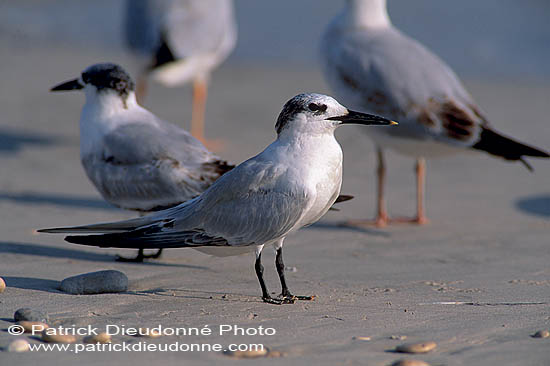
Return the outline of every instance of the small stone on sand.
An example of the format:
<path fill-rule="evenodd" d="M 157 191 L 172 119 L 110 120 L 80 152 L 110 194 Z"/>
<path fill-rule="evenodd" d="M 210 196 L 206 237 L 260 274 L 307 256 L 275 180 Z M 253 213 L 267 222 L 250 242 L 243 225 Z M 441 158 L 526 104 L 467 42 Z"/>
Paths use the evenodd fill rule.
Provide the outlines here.
<path fill-rule="evenodd" d="M 17 310 L 14 314 L 14 320 L 17 321 L 29 321 L 46 323 L 50 320 L 47 314 L 37 310 L 35 310 L 28 308 L 22 308 Z"/>
<path fill-rule="evenodd" d="M 50 343 L 72 343 L 76 342 L 76 337 L 72 335 L 68 334 L 63 335 L 61 334 L 48 334 L 44 332 L 43 331 L 41 339 L 45 342 Z"/>
<path fill-rule="evenodd" d="M 371 339 L 371 337 L 365 336 L 357 336 L 352 338 L 356 340 L 366 341 L 370 341 Z"/>
<path fill-rule="evenodd" d="M 103 332 L 96 335 L 90 335 L 84 338 L 82 342 L 90 344 L 101 343 L 111 343 L 111 337 L 112 336 L 107 333 Z"/>
<path fill-rule="evenodd" d="M 436 348 L 436 346 L 437 346 L 435 342 L 425 342 L 421 343 L 416 343 L 404 344 L 397 346 L 395 350 L 398 352 L 405 353 L 417 354 L 420 353 L 426 353 Z"/>
<path fill-rule="evenodd" d="M 2 280 L 4 279 L 0 277 L 0 293 L 4 292 L 5 288 L 6 288 L 6 284 L 4 280 Z"/>
<path fill-rule="evenodd" d="M 226 351 L 225 350 L 224 355 L 235 358 L 243 359 L 254 358 L 267 357 L 269 353 L 268 349 L 264 347 L 263 349 L 254 350 L 242 351 Z"/>
<path fill-rule="evenodd" d="M 391 335 L 389 338 L 393 340 L 404 340 L 408 337 L 404 335 Z"/>
<path fill-rule="evenodd" d="M 128 287 L 128 278 L 124 273 L 114 270 L 104 270 L 106 271 L 101 271 L 83 274 L 64 279 L 61 283 L 60 289 L 65 292 L 72 294 L 89 294 L 114 293 L 127 291 Z"/>
<path fill-rule="evenodd" d="M 429 366 L 429 364 L 425 362 L 420 360 L 402 359 L 403 360 L 398 360 L 391 364 L 391 366 Z"/>
<path fill-rule="evenodd" d="M 550 331 L 546 330 L 540 330 L 538 331 L 531 336 L 534 338 L 546 338 L 550 337 Z"/>
<path fill-rule="evenodd" d="M 136 335 L 140 337 L 157 338 L 162 336 L 162 334 L 159 330 L 155 329 L 144 328 L 140 328 L 138 334 Z"/>
<path fill-rule="evenodd" d="M 46 323 L 35 321 L 20 321 L 16 323 L 24 328 L 25 333 L 33 333 L 33 334 L 40 333 L 45 329 L 49 328 L 49 327 Z M 34 333 L 33 332 L 34 329 Z"/>
<path fill-rule="evenodd" d="M 29 350 L 29 343 L 27 340 L 23 339 L 17 339 L 15 340 L 9 344 L 8 349 L 7 347 L 8 352 L 14 352 L 18 353 L 21 352 L 25 352 Z"/>

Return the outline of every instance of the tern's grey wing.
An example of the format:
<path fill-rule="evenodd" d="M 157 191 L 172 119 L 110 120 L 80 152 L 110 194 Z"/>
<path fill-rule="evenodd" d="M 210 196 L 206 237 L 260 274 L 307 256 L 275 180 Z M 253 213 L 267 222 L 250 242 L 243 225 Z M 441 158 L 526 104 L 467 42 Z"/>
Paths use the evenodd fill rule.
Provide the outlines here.
<path fill-rule="evenodd" d="M 443 142 L 460 145 L 471 145 L 478 137 L 481 130 L 481 125 L 486 123 L 478 111 L 472 99 L 452 70 L 440 59 L 419 43 L 394 29 L 374 30 L 364 30 L 342 33 L 334 30 L 327 32 L 322 44 L 322 51 L 329 83 L 334 86 L 335 92 L 353 108 L 366 109 L 372 112 L 388 116 L 401 123 L 394 129 L 381 131 L 396 136 L 417 139 L 432 139 Z"/>
<path fill-rule="evenodd" d="M 177 207 L 151 215 L 152 220 L 147 220 L 148 225 L 137 227 L 124 233 L 108 234 L 97 236 L 73 236 L 66 239 L 71 242 L 90 245 L 115 247 L 138 248 L 192 247 L 203 246 L 237 246 L 260 245 L 284 236 L 294 229 L 313 202 L 315 193 L 298 184 L 294 177 L 297 172 L 291 167 L 285 167 L 267 162 L 258 161 L 253 158 L 223 176 L 217 181 L 202 195 Z M 93 227 L 95 232 L 112 232 L 114 228 L 127 227 L 126 222 L 122 225 L 110 224 L 103 225 L 104 231 L 97 225 Z"/>
<path fill-rule="evenodd" d="M 166 13 L 163 24 L 163 33 L 169 47 L 175 58 L 184 58 L 199 54 L 210 54 L 219 52 L 220 48 L 229 47 L 230 50 L 220 50 L 227 54 L 233 47 L 236 35 L 236 28 L 233 10 L 233 0 L 178 0 L 172 2 L 170 11 Z"/>
<path fill-rule="evenodd" d="M 96 155 L 83 157 L 83 164 L 89 177 L 106 200 L 122 208 L 144 211 L 149 211 L 176 205 L 199 195 L 206 189 L 221 175 L 233 167 L 221 160 L 185 131 L 167 123 L 163 123 L 159 127 L 135 123 L 122 126 L 105 136 L 101 153 Z"/>

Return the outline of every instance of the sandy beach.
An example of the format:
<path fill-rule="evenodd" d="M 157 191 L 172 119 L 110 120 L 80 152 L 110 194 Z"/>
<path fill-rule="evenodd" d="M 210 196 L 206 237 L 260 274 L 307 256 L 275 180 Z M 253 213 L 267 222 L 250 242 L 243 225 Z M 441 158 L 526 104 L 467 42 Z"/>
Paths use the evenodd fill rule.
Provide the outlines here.
<path fill-rule="evenodd" d="M 0 39 L 3 54 L 0 95 L 2 118 L 0 125 L 0 275 L 8 286 L 0 296 L 0 347 L 6 347 L 16 338 L 7 332 L 16 309 L 27 307 L 48 312 L 51 326 L 92 327 L 211 327 L 211 336 L 164 336 L 154 340 L 114 334 L 113 342 L 168 344 L 264 344 L 278 356 L 249 360 L 232 359 L 221 352 L 102 352 L 47 351 L 20 353 L 0 352 L 1 365 L 101 365 L 176 365 L 249 364 L 260 365 L 389 365 L 400 358 L 421 359 L 432 365 L 521 365 L 542 366 L 550 364 L 550 339 L 531 338 L 536 331 L 550 328 L 550 171 L 548 161 L 530 160 L 536 172 L 476 152 L 428 162 L 427 189 L 428 227 L 399 226 L 367 230 L 343 228 L 337 225 L 345 219 L 371 217 L 375 210 L 375 156 L 372 143 L 359 127 L 340 128 L 336 135 L 344 150 L 344 192 L 357 198 L 340 206 L 341 212 L 329 212 L 320 222 L 286 239 L 285 254 L 290 289 L 297 294 L 316 294 L 315 301 L 278 306 L 262 303 L 251 255 L 217 259 L 189 249 L 167 250 L 161 259 L 139 264 L 114 262 L 116 254 L 130 255 L 134 252 L 84 247 L 63 242 L 63 235 L 34 234 L 34 229 L 126 219 L 133 215 L 106 204 L 87 179 L 79 161 L 78 117 L 85 98 L 79 93 L 55 94 L 47 92 L 54 84 L 76 77 L 86 65 L 107 60 L 94 49 L 79 48 L 78 53 L 66 45 L 36 44 L 26 47 L 10 39 Z M 329 93 L 317 67 L 231 62 L 215 73 L 207 111 L 207 136 L 228 141 L 220 155 L 236 164 L 264 149 L 275 137 L 274 123 L 282 105 L 293 95 L 306 91 Z M 546 82 L 525 81 L 512 77 L 493 80 L 466 78 L 464 82 L 493 123 L 502 133 L 549 150 L 548 107 L 550 88 Z M 94 295 L 69 295 L 58 290 L 60 281 L 69 276 L 112 268 L 126 273 L 131 283 L 126 293 Z M 389 153 L 388 196 L 390 215 L 411 215 L 414 211 L 414 161 Z M 160 117 L 189 128 L 190 88 L 167 89 L 153 84 L 145 105 Z M 400 343 L 434 341 L 438 347 L 425 355 L 402 355 L 393 351 Z M 276 329 L 274 336 L 219 334 L 219 325 Z M 280 291 L 272 250 L 266 248 L 264 258 L 267 284 L 274 293 Z M 109 60 L 131 67 L 132 61 L 125 53 L 110 53 Z M 23 337 L 37 345 L 40 340 Z"/>

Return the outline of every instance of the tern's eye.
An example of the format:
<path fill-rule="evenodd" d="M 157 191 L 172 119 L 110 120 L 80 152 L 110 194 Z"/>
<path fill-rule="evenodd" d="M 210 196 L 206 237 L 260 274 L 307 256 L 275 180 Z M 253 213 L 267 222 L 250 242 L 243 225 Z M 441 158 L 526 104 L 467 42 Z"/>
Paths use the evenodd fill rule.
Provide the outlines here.
<path fill-rule="evenodd" d="M 310 111 L 314 112 L 319 111 L 323 112 L 326 111 L 327 107 L 327 106 L 323 104 L 324 105 L 319 105 L 314 103 L 310 103 L 308 107 Z"/>
<path fill-rule="evenodd" d="M 310 111 L 316 111 L 320 108 L 319 107 L 317 104 L 311 103 L 308 107 Z"/>

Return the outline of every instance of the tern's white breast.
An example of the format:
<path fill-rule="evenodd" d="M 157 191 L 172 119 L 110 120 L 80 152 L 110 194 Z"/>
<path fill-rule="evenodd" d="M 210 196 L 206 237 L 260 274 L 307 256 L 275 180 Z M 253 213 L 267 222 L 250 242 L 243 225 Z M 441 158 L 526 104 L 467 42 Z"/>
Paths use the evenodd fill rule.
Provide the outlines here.
<path fill-rule="evenodd" d="M 340 146 L 332 134 L 308 138 L 306 143 L 302 144 L 300 148 L 302 159 L 297 159 L 296 166 L 301 173 L 305 183 L 312 191 L 316 192 L 315 199 L 310 208 L 299 223 L 297 228 L 312 224 L 321 218 L 330 208 L 338 196 L 340 192 L 342 181 L 342 168 L 343 154 Z"/>

